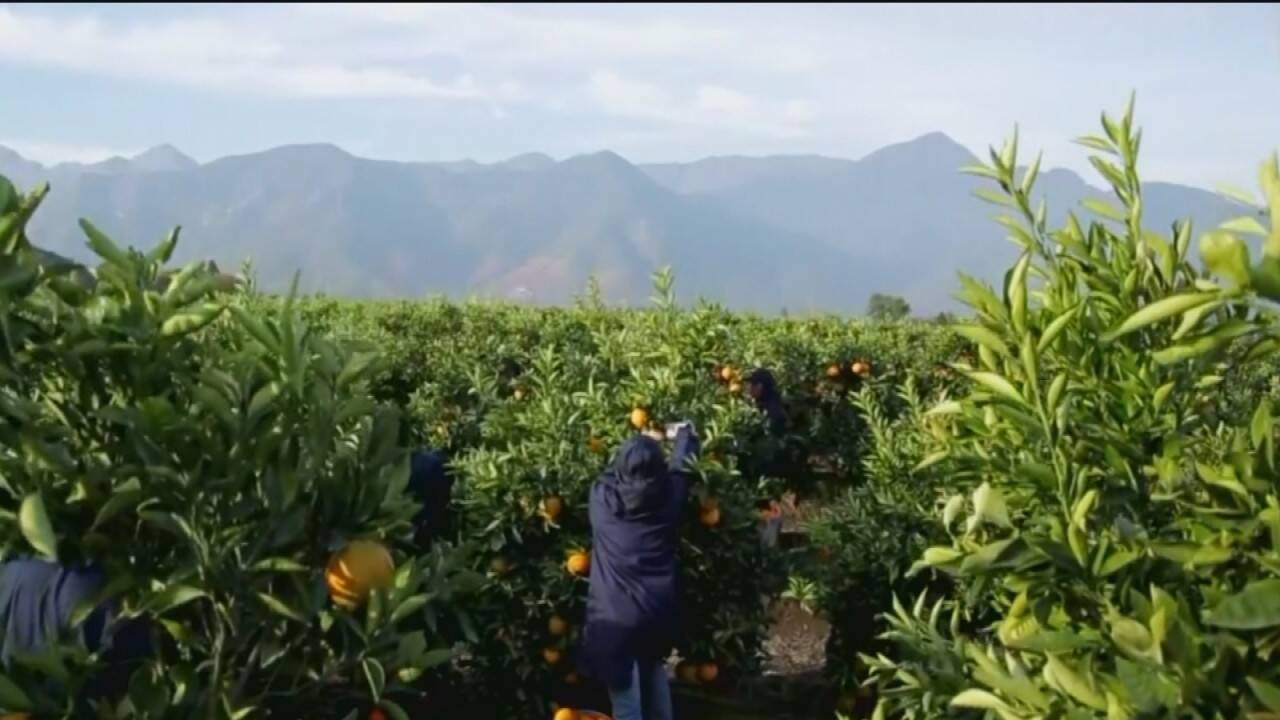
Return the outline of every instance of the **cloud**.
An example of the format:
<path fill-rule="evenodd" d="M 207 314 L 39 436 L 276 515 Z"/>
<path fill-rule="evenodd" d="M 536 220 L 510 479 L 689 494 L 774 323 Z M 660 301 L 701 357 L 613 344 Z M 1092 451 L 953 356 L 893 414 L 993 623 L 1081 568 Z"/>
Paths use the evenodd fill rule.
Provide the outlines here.
<path fill-rule="evenodd" d="M 799 118 L 794 111 L 797 107 L 808 110 L 808 105 L 802 101 L 789 101 L 776 108 L 756 98 L 732 89 L 713 85 L 700 86 L 685 96 L 653 83 L 626 78 L 613 71 L 596 71 L 588 82 L 589 93 L 600 109 L 612 115 L 663 122 L 675 125 L 718 129 L 723 132 L 743 132 L 780 137 L 790 137 L 805 134 L 804 124 L 813 117 L 811 112 L 800 113 Z"/>
<path fill-rule="evenodd" d="M 401 68 L 326 62 L 298 62 L 289 50 L 267 29 L 207 18 L 161 20 L 148 22 L 108 24 L 92 16 L 57 17 L 23 13 L 0 7 L 0 61 L 17 65 L 45 67 L 120 78 L 158 81 L 196 88 L 308 98 L 403 98 L 482 99 L 484 92 L 465 76 L 443 83 Z"/>
<path fill-rule="evenodd" d="M 136 148 L 117 148 L 89 145 L 79 145 L 20 138 L 0 138 L 0 146 L 6 147 L 16 152 L 24 158 L 48 167 L 61 163 L 79 163 L 86 164 L 99 162 L 114 157 L 133 157 L 141 151 Z"/>

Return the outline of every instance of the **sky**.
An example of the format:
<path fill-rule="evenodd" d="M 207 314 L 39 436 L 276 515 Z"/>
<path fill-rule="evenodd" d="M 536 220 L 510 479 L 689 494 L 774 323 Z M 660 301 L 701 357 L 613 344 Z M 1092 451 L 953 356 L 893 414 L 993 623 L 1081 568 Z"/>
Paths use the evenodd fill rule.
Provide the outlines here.
<path fill-rule="evenodd" d="M 686 161 L 713 155 L 817 154 L 855 159 L 887 144 L 940 130 L 977 152 L 1001 141 L 1017 123 L 1025 151 L 1044 149 L 1046 166 L 1071 167 L 1093 178 L 1085 152 L 1070 139 L 1097 130 L 1100 110 L 1121 111 L 1131 91 L 1137 91 L 1137 119 L 1144 128 L 1144 177 L 1211 187 L 1226 183 L 1254 188 L 1260 162 L 1280 145 L 1280 4 L 1202 5 L 446 5 L 0 5 L 0 143 L 40 162 L 94 161 L 168 142 L 202 162 L 294 143 L 330 142 L 360 156 L 397 160 L 500 160 L 535 150 L 557 158 L 609 149 L 635 162 Z"/>

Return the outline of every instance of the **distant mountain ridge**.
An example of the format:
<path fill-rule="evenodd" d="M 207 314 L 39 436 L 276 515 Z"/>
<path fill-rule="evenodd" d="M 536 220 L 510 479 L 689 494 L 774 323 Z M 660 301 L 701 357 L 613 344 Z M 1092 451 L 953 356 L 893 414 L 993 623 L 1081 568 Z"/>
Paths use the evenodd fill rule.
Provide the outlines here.
<path fill-rule="evenodd" d="M 0 146 L 0 172 L 23 187 L 49 180 L 53 189 L 32 225 L 31 236 L 41 247 L 81 262 L 90 259 L 74 220 L 86 216 L 122 242 L 149 247 L 174 225 L 184 226 L 177 260 L 211 259 L 228 268 L 251 256 L 265 286 L 282 289 L 300 268 L 305 289 L 339 295 L 394 297 L 488 295 L 563 304 L 578 294 L 595 274 L 607 301 L 640 304 L 650 295 L 649 273 L 666 263 L 674 266 L 681 298 L 703 297 L 740 309 L 860 312 L 873 292 L 900 294 L 922 314 L 954 308 L 955 272 L 963 270 L 995 281 L 1015 255 L 990 206 L 971 196 L 979 181 L 957 172 L 975 156 L 943 133 L 933 133 L 850 160 L 819 156 L 715 157 L 694 162 L 636 165 L 609 151 L 556 160 L 533 152 L 502 162 L 405 163 L 359 158 L 333 145 L 292 145 L 200 164 L 168 144 L 129 158 L 45 167 Z M 1240 212 L 1217 194 L 1185 186 L 1151 182 L 1143 199 L 1148 227 L 1165 231 L 1176 218 L 1191 217 L 1201 229 Z M 1048 169 L 1038 182 L 1056 220 L 1099 191 L 1068 170 Z"/>

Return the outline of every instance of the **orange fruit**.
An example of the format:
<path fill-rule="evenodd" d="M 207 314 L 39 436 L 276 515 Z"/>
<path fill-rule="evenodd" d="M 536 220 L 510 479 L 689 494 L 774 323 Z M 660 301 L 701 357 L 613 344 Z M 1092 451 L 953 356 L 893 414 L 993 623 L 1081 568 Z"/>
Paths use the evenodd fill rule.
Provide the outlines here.
<path fill-rule="evenodd" d="M 859 360 L 861 361 L 854 362 L 851 366 L 851 371 L 856 375 L 863 377 L 869 376 L 871 369 L 869 363 Z"/>
<path fill-rule="evenodd" d="M 644 408 L 634 408 L 629 417 L 630 422 L 634 428 L 640 430 L 645 428 L 649 422 L 649 413 Z"/>
<path fill-rule="evenodd" d="M 351 610 L 361 605 L 366 601 L 371 590 L 389 588 L 394 578 L 395 568 L 394 562 L 387 548 L 378 542 L 369 540 L 354 540 L 334 555 L 326 567 L 325 576 L 331 599 L 338 606 Z"/>
<path fill-rule="evenodd" d="M 719 509 L 719 502 L 716 497 L 708 495 L 700 501 L 700 508 L 704 511 L 712 509 Z"/>
<path fill-rule="evenodd" d="M 699 679 L 705 683 L 712 683 L 717 679 L 719 671 L 717 664 L 713 662 L 709 662 L 703 664 L 698 667 L 697 671 Z"/>
<path fill-rule="evenodd" d="M 734 381 L 737 377 L 737 372 L 731 365 L 725 365 L 720 371 L 720 378 L 726 382 Z"/>
<path fill-rule="evenodd" d="M 510 569 L 510 564 L 504 557 L 499 556 L 492 559 L 490 563 L 490 569 L 492 573 L 499 576 L 507 573 Z"/>
<path fill-rule="evenodd" d="M 562 511 L 563 507 L 563 501 L 557 496 L 552 495 L 543 500 L 542 505 L 543 513 L 549 520 L 553 522 L 558 518 Z"/>
<path fill-rule="evenodd" d="M 579 576 L 584 576 L 588 574 L 590 569 L 590 557 L 587 552 L 579 550 L 569 554 L 566 561 L 566 568 L 571 574 Z"/>
<path fill-rule="evenodd" d="M 688 661 L 682 661 L 677 665 L 676 674 L 677 678 L 682 682 L 686 684 L 697 684 L 698 680 L 698 666 Z"/>
<path fill-rule="evenodd" d="M 513 396 L 515 400 L 520 401 L 524 399 L 527 395 L 527 391 L 521 387 L 519 387 L 514 390 Z"/>
<path fill-rule="evenodd" d="M 558 648 L 552 647 L 548 647 L 543 649 L 543 658 L 548 665 L 555 665 L 559 664 L 562 658 L 562 653 Z"/>
<path fill-rule="evenodd" d="M 742 392 L 742 387 L 740 383 L 736 381 L 734 381 L 729 384 L 728 389 L 730 393 L 736 394 Z"/>
<path fill-rule="evenodd" d="M 556 636 L 563 636 L 569 631 L 569 625 L 567 621 L 559 616 L 552 616 L 548 622 L 548 630 L 551 635 Z"/>
<path fill-rule="evenodd" d="M 715 527 L 721 522 L 721 510 L 717 507 L 702 509 L 699 517 L 701 523 L 707 527 Z"/>
<path fill-rule="evenodd" d="M 554 713 L 554 720 L 578 720 L 578 715 L 574 710 L 567 708 L 561 708 Z"/>
<path fill-rule="evenodd" d="M 840 376 L 841 372 L 841 368 L 839 364 L 832 364 L 827 368 L 826 373 L 827 377 L 832 378 L 836 378 Z"/>
<path fill-rule="evenodd" d="M 380 707 L 374 707 L 369 714 L 369 720 L 388 720 L 388 716 L 385 710 Z"/>

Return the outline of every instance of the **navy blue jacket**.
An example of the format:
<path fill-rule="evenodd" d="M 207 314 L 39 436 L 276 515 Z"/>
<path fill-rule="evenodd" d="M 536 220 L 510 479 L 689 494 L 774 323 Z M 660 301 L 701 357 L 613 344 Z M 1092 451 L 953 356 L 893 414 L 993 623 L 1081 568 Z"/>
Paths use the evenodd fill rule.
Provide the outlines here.
<path fill-rule="evenodd" d="M 425 549 L 433 542 L 444 537 L 449 530 L 449 507 L 451 499 L 452 477 L 448 470 L 444 455 L 436 451 L 423 450 L 414 452 L 411 457 L 411 472 L 407 490 L 420 504 L 420 509 L 414 519 L 416 542 Z"/>
<path fill-rule="evenodd" d="M 748 382 L 753 385 L 760 385 L 762 392 L 755 400 L 756 407 L 766 414 L 770 432 L 775 435 L 780 435 L 785 432 L 787 424 L 786 414 L 775 378 L 769 370 L 760 368 L 753 371 L 748 378 Z"/>
<path fill-rule="evenodd" d="M 626 686 L 634 660 L 663 658 L 671 651 L 680 627 L 678 550 L 680 525 L 689 494 L 688 462 L 698 451 L 698 439 L 687 426 L 676 437 L 669 467 L 658 442 L 644 435 L 635 435 L 622 445 L 613 463 L 592 488 L 588 507 L 593 539 L 589 594 L 579 663 L 582 671 L 614 687 Z"/>
<path fill-rule="evenodd" d="M 69 628 L 71 616 L 83 604 L 92 600 L 106 583 L 105 573 L 93 565 L 67 566 L 38 559 L 20 557 L 6 561 L 0 569 L 0 666 L 10 668 L 15 655 L 26 652 L 38 652 L 60 642 L 80 642 L 90 652 L 102 652 L 103 666 L 87 689 L 87 697 L 117 696 L 126 690 L 132 663 L 149 656 L 151 652 L 148 627 L 144 620 L 136 620 L 118 624 L 113 622 L 117 603 L 103 600 L 74 632 Z"/>

